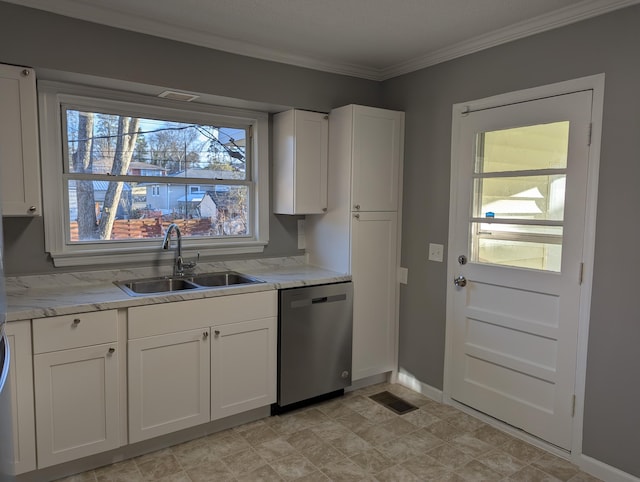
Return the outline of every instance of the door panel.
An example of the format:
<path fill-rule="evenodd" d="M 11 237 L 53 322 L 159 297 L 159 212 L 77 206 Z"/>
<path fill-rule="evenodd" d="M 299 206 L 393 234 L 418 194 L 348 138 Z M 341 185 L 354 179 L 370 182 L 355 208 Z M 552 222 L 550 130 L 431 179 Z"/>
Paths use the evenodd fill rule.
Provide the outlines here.
<path fill-rule="evenodd" d="M 449 247 L 451 265 L 455 267 L 455 277 L 463 277 L 466 282 L 448 285 L 451 310 L 449 315 L 452 329 L 451 397 L 565 449 L 571 449 L 572 405 L 575 379 L 576 349 L 580 294 L 580 278 L 583 244 L 592 92 L 586 91 L 473 112 L 461 119 L 460 152 L 456 173 L 457 197 L 452 213 L 453 234 Z M 458 264 L 460 254 L 469 262 Z"/>

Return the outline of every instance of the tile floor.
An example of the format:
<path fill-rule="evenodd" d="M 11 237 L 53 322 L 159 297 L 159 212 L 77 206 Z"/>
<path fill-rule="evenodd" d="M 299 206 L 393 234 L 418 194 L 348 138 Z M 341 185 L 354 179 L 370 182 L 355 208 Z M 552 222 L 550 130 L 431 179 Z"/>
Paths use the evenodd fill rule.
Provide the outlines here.
<path fill-rule="evenodd" d="M 230 481 L 406 481 L 555 481 L 590 482 L 599 480 L 583 472 L 568 462 L 510 436 L 452 407 L 435 402 L 399 385 L 380 384 L 349 393 L 344 397 L 280 416 L 270 417 L 130 460 L 63 479 L 64 482 L 127 482 L 150 481 L 175 482 Z M 421 408 L 403 415 L 397 415 L 369 399 L 368 395 L 385 390 L 392 392 Z"/>

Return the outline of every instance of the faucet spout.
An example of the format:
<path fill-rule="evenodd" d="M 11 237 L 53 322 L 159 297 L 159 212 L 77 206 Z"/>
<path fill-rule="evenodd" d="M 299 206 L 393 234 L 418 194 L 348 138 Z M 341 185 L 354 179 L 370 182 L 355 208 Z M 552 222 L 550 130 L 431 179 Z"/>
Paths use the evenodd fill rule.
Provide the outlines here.
<path fill-rule="evenodd" d="M 171 234 L 174 230 L 176 234 L 177 244 L 176 256 L 174 264 L 173 275 L 176 276 L 183 276 L 184 272 L 184 265 L 182 255 L 182 238 L 180 230 L 177 224 L 171 223 L 168 227 L 165 234 L 162 244 L 162 249 L 167 250 L 170 248 L 171 240 Z"/>

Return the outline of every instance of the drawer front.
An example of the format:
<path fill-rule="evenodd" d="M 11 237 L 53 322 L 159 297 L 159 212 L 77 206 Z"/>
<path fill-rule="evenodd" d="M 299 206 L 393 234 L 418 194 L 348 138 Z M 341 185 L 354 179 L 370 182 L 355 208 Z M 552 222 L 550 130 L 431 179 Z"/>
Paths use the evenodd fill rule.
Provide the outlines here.
<path fill-rule="evenodd" d="M 117 310 L 104 311 L 52 317 L 34 320 L 33 326 L 34 354 L 107 343 L 117 341 Z"/>
<path fill-rule="evenodd" d="M 221 296 L 211 298 L 152 305 L 133 307 L 128 310 L 128 338 L 133 339 L 195 329 L 268 317 L 277 316 L 277 290 Z"/>

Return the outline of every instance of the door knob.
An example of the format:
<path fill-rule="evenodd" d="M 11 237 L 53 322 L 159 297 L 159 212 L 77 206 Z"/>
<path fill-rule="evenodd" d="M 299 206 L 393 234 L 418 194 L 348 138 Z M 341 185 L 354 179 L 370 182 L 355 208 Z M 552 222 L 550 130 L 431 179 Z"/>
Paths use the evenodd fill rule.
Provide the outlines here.
<path fill-rule="evenodd" d="M 465 287 L 467 283 L 467 281 L 465 277 L 461 275 L 454 279 L 454 285 L 458 287 Z"/>

